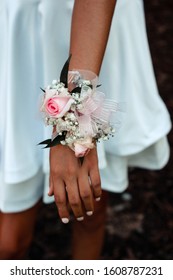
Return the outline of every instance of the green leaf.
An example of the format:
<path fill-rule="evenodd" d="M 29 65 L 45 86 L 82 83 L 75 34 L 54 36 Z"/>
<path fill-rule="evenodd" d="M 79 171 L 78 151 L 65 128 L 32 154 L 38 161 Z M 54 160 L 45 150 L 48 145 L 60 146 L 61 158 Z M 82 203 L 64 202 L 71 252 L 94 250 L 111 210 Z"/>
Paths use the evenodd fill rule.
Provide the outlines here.
<path fill-rule="evenodd" d="M 48 139 L 41 142 L 37 144 L 39 145 L 46 144 L 50 144 L 51 143 L 51 139 Z"/>
<path fill-rule="evenodd" d="M 52 140 L 54 141 L 51 141 L 50 146 L 51 147 L 55 146 L 62 143 L 59 143 L 65 139 L 65 135 L 59 135 Z"/>
<path fill-rule="evenodd" d="M 64 84 L 67 89 L 68 85 L 68 73 L 70 60 L 72 55 L 70 54 L 69 58 L 68 58 L 63 67 L 60 74 L 60 82 L 64 83 Z"/>
<path fill-rule="evenodd" d="M 45 94 L 45 90 L 44 89 L 40 87 L 40 88 Z"/>
<path fill-rule="evenodd" d="M 81 93 L 81 87 L 77 87 L 75 88 L 70 92 L 73 93 Z"/>
<path fill-rule="evenodd" d="M 63 132 L 62 135 L 59 135 L 52 140 L 53 139 L 48 139 L 43 141 L 38 144 L 39 145 L 47 145 L 43 148 L 49 148 L 55 146 L 62 143 L 60 142 L 64 140 L 65 140 L 66 132 Z"/>

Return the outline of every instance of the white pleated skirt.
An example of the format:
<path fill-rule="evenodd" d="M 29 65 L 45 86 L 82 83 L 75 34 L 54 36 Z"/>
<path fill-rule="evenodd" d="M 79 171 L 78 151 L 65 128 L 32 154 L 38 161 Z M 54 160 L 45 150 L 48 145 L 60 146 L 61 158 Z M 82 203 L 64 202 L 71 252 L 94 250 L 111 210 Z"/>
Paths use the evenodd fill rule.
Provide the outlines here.
<path fill-rule="evenodd" d="M 0 36 L 1 40 L 0 49 L 0 174 L 0 210 L 4 212 L 17 212 L 30 208 L 43 196 L 44 202 L 50 202 L 54 199 L 47 197 L 49 172 L 49 151 L 42 150 L 37 143 L 50 136 L 50 128 L 45 128 L 38 112 L 39 88 L 48 85 L 53 79 L 58 78 L 61 69 L 68 56 L 70 33 L 70 26 L 73 0 L 62 1 L 52 0 L 0 0 Z M 103 189 L 114 192 L 123 192 L 128 186 L 128 170 L 129 166 L 145 168 L 154 170 L 163 168 L 169 159 L 169 145 L 167 139 L 167 135 L 171 128 L 170 117 L 164 103 L 159 95 L 155 79 L 148 45 L 143 4 L 143 0 L 118 0 L 113 18 L 110 36 L 100 75 L 100 81 L 108 98 L 115 99 L 119 102 L 126 102 L 127 108 L 118 135 L 106 142 L 99 144 L 98 149 L 100 170 Z"/>

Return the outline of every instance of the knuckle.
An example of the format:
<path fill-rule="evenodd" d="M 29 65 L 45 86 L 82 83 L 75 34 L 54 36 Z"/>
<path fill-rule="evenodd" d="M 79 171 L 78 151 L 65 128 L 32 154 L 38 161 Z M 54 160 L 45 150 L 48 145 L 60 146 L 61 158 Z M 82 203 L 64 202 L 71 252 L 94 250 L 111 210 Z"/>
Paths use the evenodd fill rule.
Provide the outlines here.
<path fill-rule="evenodd" d="M 101 180 L 99 179 L 97 180 L 95 180 L 93 184 L 92 184 L 94 189 L 97 190 L 99 190 L 101 187 Z"/>
<path fill-rule="evenodd" d="M 56 204 L 61 205 L 65 204 L 64 199 L 60 197 L 60 196 L 56 194 L 55 196 L 54 194 L 54 197 Z"/>
<path fill-rule="evenodd" d="M 76 176 L 75 175 L 70 173 L 70 175 L 68 172 L 67 178 L 68 179 L 66 179 L 68 184 L 70 184 L 74 182 L 75 182 L 76 178 Z"/>
<path fill-rule="evenodd" d="M 60 176 L 61 172 L 60 170 L 56 168 L 52 168 L 51 170 L 51 174 L 52 178 L 58 178 Z"/>
<path fill-rule="evenodd" d="M 75 169 L 74 165 L 70 165 L 70 167 L 69 165 L 67 169 L 66 169 L 68 174 L 74 176 L 74 175 L 76 172 L 76 167 Z"/>
<path fill-rule="evenodd" d="M 75 168 L 70 168 L 66 170 L 66 175 L 67 179 L 69 182 L 73 182 L 76 178 L 77 177 Z"/>
<path fill-rule="evenodd" d="M 69 182 L 74 181 L 74 180 L 76 177 L 76 169 L 73 167 L 68 167 L 64 169 L 60 168 L 55 168 L 51 169 L 51 175 L 53 180 L 57 180 L 58 178 L 62 178 L 62 177 L 69 181 Z"/>
<path fill-rule="evenodd" d="M 81 190 L 81 195 L 82 199 L 86 199 L 85 200 L 90 198 L 90 191 L 88 190 Z"/>
<path fill-rule="evenodd" d="M 80 200 L 78 198 L 72 197 L 74 198 L 69 199 L 70 205 L 74 208 L 78 207 L 80 203 Z"/>

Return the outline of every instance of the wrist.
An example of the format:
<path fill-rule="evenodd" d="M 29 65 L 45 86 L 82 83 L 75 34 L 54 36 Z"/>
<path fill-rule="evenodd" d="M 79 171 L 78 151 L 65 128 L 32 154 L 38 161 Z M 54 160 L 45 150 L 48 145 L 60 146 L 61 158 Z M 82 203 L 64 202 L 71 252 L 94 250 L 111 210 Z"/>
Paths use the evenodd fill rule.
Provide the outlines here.
<path fill-rule="evenodd" d="M 53 126 L 52 138 L 42 142 L 39 144 L 47 144 L 47 147 L 51 147 L 58 144 L 66 145 L 74 151 L 76 157 L 83 157 L 89 153 L 89 151 L 95 147 L 95 143 L 100 139 L 108 140 L 108 136 L 114 133 L 113 128 L 110 124 L 110 119 L 111 113 L 116 111 L 117 107 L 115 102 L 105 99 L 104 94 L 98 91 L 97 88 L 98 78 L 96 74 L 88 70 L 78 70 L 68 71 L 69 59 L 68 59 L 64 66 L 60 76 L 60 81 L 53 80 L 52 85 L 43 90 L 44 92 L 43 102 L 41 109 L 44 115 L 46 124 Z M 72 91 L 68 89 L 72 87 Z"/>

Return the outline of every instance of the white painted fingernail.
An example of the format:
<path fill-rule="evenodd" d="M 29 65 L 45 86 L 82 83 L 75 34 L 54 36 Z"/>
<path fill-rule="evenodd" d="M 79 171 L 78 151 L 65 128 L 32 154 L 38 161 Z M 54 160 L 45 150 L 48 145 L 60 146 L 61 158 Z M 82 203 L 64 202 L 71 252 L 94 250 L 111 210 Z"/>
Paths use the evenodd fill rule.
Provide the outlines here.
<path fill-rule="evenodd" d="M 89 216 L 91 216 L 93 213 L 93 211 L 88 211 L 85 213 Z"/>
<path fill-rule="evenodd" d="M 83 221 L 84 219 L 84 217 L 82 216 L 80 217 L 78 217 L 77 220 L 79 221 Z"/>
<path fill-rule="evenodd" d="M 100 199 L 102 198 L 98 197 L 94 200 L 99 201 L 100 201 Z"/>
<path fill-rule="evenodd" d="M 69 219 L 67 218 L 62 218 L 62 222 L 65 224 L 67 224 L 69 221 Z"/>

